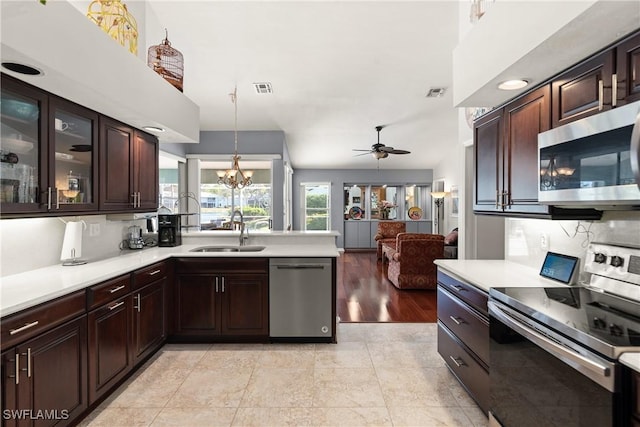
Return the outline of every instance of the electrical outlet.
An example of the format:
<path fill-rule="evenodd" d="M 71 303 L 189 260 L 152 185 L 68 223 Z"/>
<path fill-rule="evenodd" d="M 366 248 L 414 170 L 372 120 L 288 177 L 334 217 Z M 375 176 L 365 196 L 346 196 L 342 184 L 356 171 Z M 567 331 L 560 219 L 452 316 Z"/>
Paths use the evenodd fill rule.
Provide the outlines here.
<path fill-rule="evenodd" d="M 100 224 L 98 223 L 91 223 L 89 226 L 89 236 L 92 237 L 99 236 L 101 231 L 100 228 Z"/>
<path fill-rule="evenodd" d="M 541 249 L 548 249 L 549 247 L 549 235 L 545 233 L 541 233 L 540 236 L 540 245 Z"/>

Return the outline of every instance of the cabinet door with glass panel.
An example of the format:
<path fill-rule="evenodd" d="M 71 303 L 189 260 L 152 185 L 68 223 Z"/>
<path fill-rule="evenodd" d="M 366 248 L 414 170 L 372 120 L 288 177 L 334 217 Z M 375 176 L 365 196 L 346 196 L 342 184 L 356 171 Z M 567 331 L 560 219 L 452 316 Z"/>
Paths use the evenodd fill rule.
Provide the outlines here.
<path fill-rule="evenodd" d="M 48 105 L 46 93 L 35 89 L 3 74 L 1 82 L 0 122 L 0 199 L 2 214 L 25 214 L 41 212 L 47 208 L 48 185 L 47 168 L 47 144 L 48 136 L 46 132 L 48 120 L 47 110 Z"/>
<path fill-rule="evenodd" d="M 82 107 L 56 97 L 51 97 L 49 105 L 49 132 L 51 167 L 49 173 L 49 185 L 54 189 L 50 211 L 76 211 L 97 210 L 97 168 L 98 114 Z"/>

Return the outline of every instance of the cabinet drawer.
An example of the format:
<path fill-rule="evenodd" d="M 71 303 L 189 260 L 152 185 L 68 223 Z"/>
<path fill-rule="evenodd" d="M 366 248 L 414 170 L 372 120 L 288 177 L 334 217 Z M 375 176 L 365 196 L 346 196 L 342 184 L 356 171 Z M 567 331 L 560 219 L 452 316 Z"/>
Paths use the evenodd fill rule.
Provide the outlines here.
<path fill-rule="evenodd" d="M 86 309 L 85 291 L 83 290 L 40 305 L 2 319 L 0 328 L 2 347 L 3 350 L 34 336 L 52 327 L 60 324 L 84 313 Z"/>
<path fill-rule="evenodd" d="M 131 291 L 131 286 L 130 275 L 126 274 L 113 279 L 91 287 L 87 289 L 87 307 L 89 311 L 97 307 L 119 298 L 125 295 Z"/>
<path fill-rule="evenodd" d="M 441 287 L 438 287 L 437 296 L 438 319 L 443 323 L 468 347 L 488 366 L 489 354 L 489 329 L 488 320 L 472 310 L 459 300 Z"/>
<path fill-rule="evenodd" d="M 450 369 L 465 388 L 470 395 L 478 404 L 483 411 L 487 413 L 489 405 L 489 384 L 490 386 L 489 374 L 459 343 L 440 322 L 438 325 L 438 352 L 443 358 Z"/>
<path fill-rule="evenodd" d="M 160 262 L 139 270 L 133 273 L 133 289 L 138 289 L 146 285 L 162 278 L 166 276 L 167 272 L 167 267 L 165 262 Z"/>
<path fill-rule="evenodd" d="M 483 315 L 488 317 L 488 309 L 487 305 L 488 301 L 488 294 L 477 288 L 469 284 L 459 280 L 444 272 L 438 269 L 437 276 L 437 280 L 440 285 L 449 291 L 454 295 L 466 302 L 481 313 Z"/>

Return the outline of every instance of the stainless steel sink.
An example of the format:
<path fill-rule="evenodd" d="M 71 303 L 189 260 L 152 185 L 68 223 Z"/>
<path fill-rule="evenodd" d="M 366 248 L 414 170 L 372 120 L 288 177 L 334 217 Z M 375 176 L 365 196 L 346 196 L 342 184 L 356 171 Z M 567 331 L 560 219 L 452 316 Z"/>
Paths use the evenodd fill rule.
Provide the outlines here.
<path fill-rule="evenodd" d="M 254 246 L 206 246 L 195 248 L 190 250 L 190 252 L 258 252 L 264 250 L 266 246 L 258 246 L 252 245 Z"/>

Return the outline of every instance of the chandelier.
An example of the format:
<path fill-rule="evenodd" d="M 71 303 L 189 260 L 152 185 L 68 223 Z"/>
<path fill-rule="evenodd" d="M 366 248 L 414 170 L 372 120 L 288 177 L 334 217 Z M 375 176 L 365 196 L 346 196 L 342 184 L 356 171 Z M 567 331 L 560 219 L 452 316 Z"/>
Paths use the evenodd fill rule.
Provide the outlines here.
<path fill-rule="evenodd" d="M 240 157 L 237 153 L 237 146 L 238 142 L 237 133 L 237 87 L 235 87 L 234 92 L 230 94 L 231 99 L 234 105 L 235 110 L 234 123 L 234 154 L 232 160 L 231 169 L 225 170 L 221 170 L 217 172 L 218 180 L 218 184 L 223 184 L 229 188 L 234 189 L 241 189 L 252 184 L 251 178 L 254 172 L 250 171 L 243 171 L 240 169 L 239 162 Z"/>

